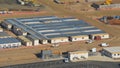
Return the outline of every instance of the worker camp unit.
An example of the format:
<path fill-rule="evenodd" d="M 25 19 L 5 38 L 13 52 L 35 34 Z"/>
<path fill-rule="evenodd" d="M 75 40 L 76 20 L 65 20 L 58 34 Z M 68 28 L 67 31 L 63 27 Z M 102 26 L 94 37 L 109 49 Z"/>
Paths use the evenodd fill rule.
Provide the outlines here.
<path fill-rule="evenodd" d="M 69 42 L 68 37 L 62 37 L 58 38 L 53 38 L 49 40 L 50 43 L 54 43 L 65 42 Z"/>
<path fill-rule="evenodd" d="M 0 32 L 3 32 L 3 30 L 0 26 Z"/>
<path fill-rule="evenodd" d="M 92 26 L 84 21 L 76 19 L 72 17 L 68 18 L 61 18 L 54 16 L 40 16 L 42 17 L 38 17 L 24 18 L 19 18 L 7 19 L 2 23 L 6 23 L 11 25 L 11 27 L 7 27 L 8 29 L 12 30 L 17 31 L 18 34 L 26 36 L 29 35 L 31 35 L 38 38 L 41 44 L 47 44 L 48 42 L 53 43 L 65 42 L 72 41 L 82 41 L 90 39 L 90 37 L 94 38 L 94 35 L 99 34 L 97 35 L 105 33 L 108 35 L 104 35 L 104 38 L 102 34 L 101 39 L 108 38 L 109 38 L 109 34 L 108 34 L 105 32 L 93 26 Z M 2 25 L 5 26 L 7 25 Z"/>
<path fill-rule="evenodd" d="M 109 34 L 107 33 L 102 33 L 98 34 L 92 34 L 91 33 L 90 38 L 94 40 L 96 39 L 96 41 L 98 36 L 99 38 L 100 39 L 105 39 L 109 38 Z"/>
<path fill-rule="evenodd" d="M 103 48 L 102 53 L 107 56 L 112 58 L 116 59 L 120 58 L 120 47 L 118 46 L 114 47 L 109 47 Z"/>
<path fill-rule="evenodd" d="M 0 38 L 7 38 L 12 36 L 9 35 L 5 32 L 0 32 Z"/>
<path fill-rule="evenodd" d="M 18 38 L 22 43 L 23 45 L 28 46 L 32 46 L 32 41 L 31 41 L 24 36 L 18 36 Z"/>
<path fill-rule="evenodd" d="M 80 41 L 89 40 L 89 36 L 87 35 L 80 35 L 78 36 L 73 36 L 69 37 L 69 40 L 72 41 Z"/>
<path fill-rule="evenodd" d="M 12 38 L 0 38 L 0 48 L 9 48 L 20 47 L 21 45 L 21 43 L 18 39 L 14 38 L 10 37 Z"/>
<path fill-rule="evenodd" d="M 88 58 L 88 51 L 75 51 L 73 52 L 69 52 L 68 55 L 69 60 L 73 62 L 84 60 Z"/>
<path fill-rule="evenodd" d="M 31 35 L 28 35 L 27 38 L 32 41 L 33 45 L 39 45 L 39 39 Z"/>

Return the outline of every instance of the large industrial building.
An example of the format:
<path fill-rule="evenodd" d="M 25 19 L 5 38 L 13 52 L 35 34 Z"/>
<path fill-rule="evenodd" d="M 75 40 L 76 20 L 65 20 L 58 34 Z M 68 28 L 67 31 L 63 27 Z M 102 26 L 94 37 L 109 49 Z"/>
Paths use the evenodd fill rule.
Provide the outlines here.
<path fill-rule="evenodd" d="M 92 26 L 84 21 L 73 18 L 61 18 L 54 16 L 42 16 L 40 17 L 23 18 L 19 18 L 7 19 L 3 21 L 2 26 L 12 31 L 17 35 L 21 35 L 24 36 L 34 43 L 33 45 L 37 45 L 41 43 L 41 44 L 54 43 L 66 42 L 73 41 L 82 41 L 92 39 L 96 40 L 99 39 L 104 39 L 109 38 L 109 34 L 93 26 Z M 35 40 L 37 40 L 36 42 L 35 44 Z M 30 39 L 33 38 L 35 39 Z M 38 41 L 39 39 L 39 43 Z"/>

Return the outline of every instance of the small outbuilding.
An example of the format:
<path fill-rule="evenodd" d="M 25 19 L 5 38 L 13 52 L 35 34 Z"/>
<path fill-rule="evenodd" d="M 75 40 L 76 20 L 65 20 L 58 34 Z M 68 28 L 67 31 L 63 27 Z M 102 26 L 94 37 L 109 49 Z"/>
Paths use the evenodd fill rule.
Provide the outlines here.
<path fill-rule="evenodd" d="M 119 46 L 117 47 L 109 47 L 103 48 L 102 53 L 107 56 L 115 59 L 120 58 L 120 47 Z"/>
<path fill-rule="evenodd" d="M 13 48 L 21 46 L 21 42 L 17 39 L 15 38 L 10 37 L 12 38 L 0 38 L 0 48 Z"/>
<path fill-rule="evenodd" d="M 0 26 L 0 32 L 3 32 L 3 30 Z"/>
<path fill-rule="evenodd" d="M 79 61 L 85 59 L 89 58 L 88 57 L 88 51 L 77 51 L 73 52 L 69 52 L 68 55 L 69 60 L 73 62 Z"/>

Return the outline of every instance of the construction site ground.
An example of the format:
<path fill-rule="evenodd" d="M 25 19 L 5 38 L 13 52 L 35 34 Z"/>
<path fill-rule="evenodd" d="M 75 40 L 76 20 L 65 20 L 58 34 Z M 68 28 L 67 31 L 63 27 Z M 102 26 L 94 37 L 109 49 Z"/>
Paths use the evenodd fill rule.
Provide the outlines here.
<path fill-rule="evenodd" d="M 112 10 L 96 11 L 79 11 L 81 10 L 77 11 L 78 12 L 71 10 L 73 9 L 84 8 L 83 6 L 81 7 L 74 8 L 68 9 L 66 9 L 66 6 L 61 4 L 59 4 L 59 5 L 53 2 L 53 0 L 41 0 L 39 1 L 47 7 L 47 10 L 43 12 L 27 14 L 26 13 L 24 14 L 13 14 L 15 13 L 6 15 L 0 15 L 0 20 L 2 21 L 4 19 L 9 18 L 28 17 L 41 16 L 45 15 L 47 16 L 52 15 L 62 17 L 71 17 L 71 16 L 87 22 L 94 26 L 95 26 L 101 29 L 110 34 L 110 38 L 108 39 L 100 40 L 92 42 L 94 43 L 89 44 L 85 44 L 85 41 L 72 42 L 66 43 L 60 43 L 60 46 L 56 47 L 51 47 L 52 44 L 43 45 L 30 47 L 23 47 L 11 49 L 0 49 L 0 66 L 5 66 L 9 65 L 20 64 L 36 62 L 42 62 L 42 60 L 38 57 L 35 55 L 41 52 L 39 51 L 46 49 L 50 49 L 54 51 L 59 51 L 64 52 L 68 51 L 83 50 L 89 50 L 93 48 L 97 48 L 97 50 L 101 50 L 103 48 L 98 45 L 103 42 L 110 44 L 110 46 L 120 46 L 120 27 L 116 25 L 116 26 L 111 25 L 107 25 L 98 21 L 97 19 L 96 21 L 96 18 L 107 15 L 120 15 L 120 10 Z M 116 3 L 120 3 L 120 2 L 116 2 Z M 99 58 L 98 56 L 97 58 Z"/>

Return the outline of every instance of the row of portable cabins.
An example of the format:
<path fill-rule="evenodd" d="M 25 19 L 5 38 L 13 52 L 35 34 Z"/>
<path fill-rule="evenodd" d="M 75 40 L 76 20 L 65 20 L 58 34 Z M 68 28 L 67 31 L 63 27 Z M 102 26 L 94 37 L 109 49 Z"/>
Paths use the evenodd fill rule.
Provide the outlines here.
<path fill-rule="evenodd" d="M 12 26 L 12 24 L 5 22 L 1 25 L 3 26 L 9 30 L 11 30 L 17 35 L 27 36 L 25 37 L 29 39 L 26 41 L 25 40 L 25 38 L 18 37 L 20 38 L 22 38 L 20 39 L 25 41 L 22 41 L 24 45 L 28 46 L 35 45 L 39 45 L 40 43 L 43 44 L 47 44 L 48 42 L 51 43 L 58 43 L 63 42 L 76 41 L 83 41 L 91 39 L 97 40 L 109 38 L 109 34 L 105 33 L 96 34 L 86 35 L 73 36 L 69 37 L 59 37 L 48 39 L 39 39 L 33 36 L 34 35 L 28 35 L 30 34 L 20 28 L 16 27 L 17 26 Z M 30 42 L 28 43 L 24 43 L 26 42 Z"/>

